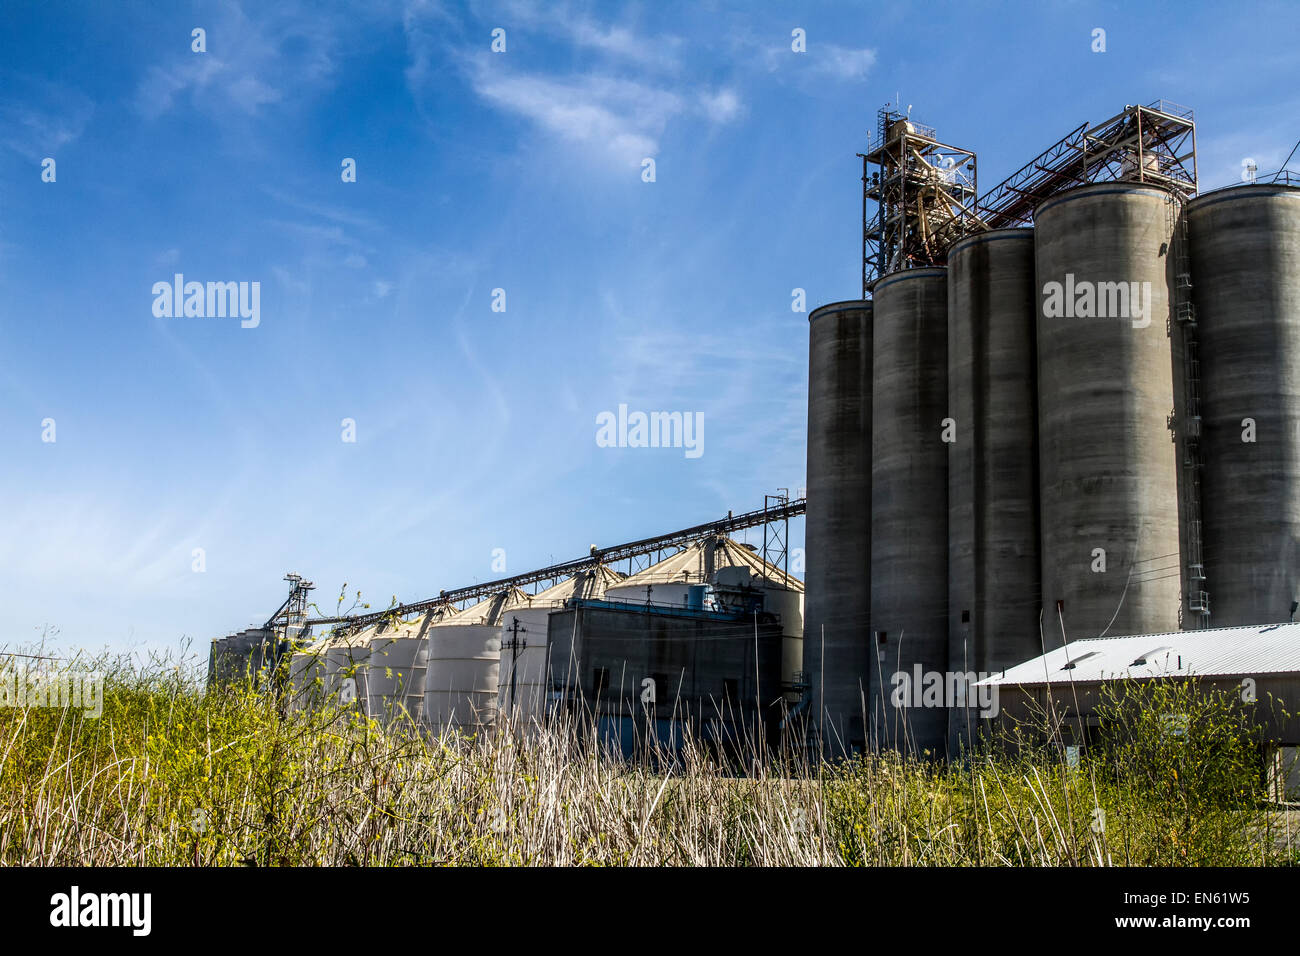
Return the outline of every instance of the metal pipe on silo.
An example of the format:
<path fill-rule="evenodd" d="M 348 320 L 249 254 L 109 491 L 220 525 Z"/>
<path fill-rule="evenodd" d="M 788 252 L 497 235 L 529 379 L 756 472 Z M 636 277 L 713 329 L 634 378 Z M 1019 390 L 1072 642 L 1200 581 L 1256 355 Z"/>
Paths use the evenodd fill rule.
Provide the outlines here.
<path fill-rule="evenodd" d="M 918 682 L 937 674 L 942 681 L 948 668 L 947 602 L 948 598 L 948 446 L 944 440 L 947 412 L 947 271 L 941 268 L 923 268 L 896 273 L 878 281 L 874 290 L 871 516 L 871 659 L 869 663 L 869 736 L 878 744 L 942 753 L 948 738 L 948 711 L 923 696 Z"/>
<path fill-rule="evenodd" d="M 1035 420 L 1036 388 L 1035 322 L 1037 307 L 1033 229 L 1003 229 L 972 236 L 954 245 L 948 255 L 948 414 L 954 419 L 952 441 L 948 447 L 948 532 L 949 536 L 948 655 L 951 670 L 979 674 L 994 673 L 1039 655 L 1040 568 Z M 955 750 L 972 742 L 968 713 L 955 709 L 950 746 Z"/>
<path fill-rule="evenodd" d="M 1292 602 L 1300 598 L 1300 376 L 1300 188 L 1261 184 L 1239 186 L 1203 195 L 1186 208 L 1201 387 L 1203 552 L 1212 623 L 1216 627 L 1286 622 Z"/>
<path fill-rule="evenodd" d="M 1168 428 L 1175 402 L 1175 359 L 1169 336 L 1169 255 L 1178 206 L 1166 191 L 1142 184 L 1112 182 L 1081 187 L 1046 200 L 1035 211 L 1036 271 L 1040 303 L 1037 315 L 1038 422 L 1044 635 L 1047 646 L 1104 635 L 1168 632 L 1179 629 L 1181 560 L 1177 453 Z"/>
<path fill-rule="evenodd" d="M 870 609 L 872 366 L 872 301 L 845 301 L 819 307 L 810 314 L 809 396 L 803 669 L 811 692 L 813 727 L 823 751 L 837 753 L 864 746 L 863 715 L 869 657 Z"/>

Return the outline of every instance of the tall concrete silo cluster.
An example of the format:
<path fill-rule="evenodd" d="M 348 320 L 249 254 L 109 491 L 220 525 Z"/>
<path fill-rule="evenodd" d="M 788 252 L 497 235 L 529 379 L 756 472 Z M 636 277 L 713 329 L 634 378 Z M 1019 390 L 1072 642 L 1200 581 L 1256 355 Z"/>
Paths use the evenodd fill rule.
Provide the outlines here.
<path fill-rule="evenodd" d="M 932 133 L 882 118 L 882 144 L 866 158 L 883 170 L 863 183 L 882 211 L 864 232 L 879 254 L 866 269 L 872 300 L 823 306 L 810 316 L 806 670 L 813 685 L 813 729 L 824 750 L 835 753 L 876 745 L 953 754 L 972 739 L 977 708 L 965 695 L 964 678 L 998 672 L 1075 639 L 1287 620 L 1300 591 L 1300 188 L 1245 184 L 1196 198 L 1169 139 L 1192 131 L 1190 115 L 1162 104 L 1132 108 L 1087 132 L 1094 155 L 1058 145 L 974 205 L 947 197 L 953 213 L 910 220 L 901 197 L 933 195 Z M 891 165 L 880 156 L 912 157 Z"/>

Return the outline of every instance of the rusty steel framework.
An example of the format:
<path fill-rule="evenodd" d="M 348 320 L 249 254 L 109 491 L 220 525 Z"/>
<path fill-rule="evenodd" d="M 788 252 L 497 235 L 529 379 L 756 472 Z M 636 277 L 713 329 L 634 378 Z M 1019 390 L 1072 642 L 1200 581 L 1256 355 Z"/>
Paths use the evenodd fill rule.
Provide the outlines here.
<path fill-rule="evenodd" d="M 1194 111 L 1162 99 L 1145 106 L 1127 106 L 1122 112 L 1095 126 L 1081 125 L 979 198 L 979 218 L 982 228 L 991 229 L 1032 224 L 1034 208 L 1049 197 L 1070 188 L 1089 183 L 1111 181 L 1135 181 L 1162 186 L 1186 201 L 1196 195 L 1197 179 Z"/>
<path fill-rule="evenodd" d="M 935 132 L 888 108 L 879 111 L 877 134 L 863 160 L 863 298 L 879 278 L 904 268 L 945 265 L 948 248 L 965 236 L 993 229 L 1032 225 L 1034 209 L 1047 198 L 1078 185 L 1110 181 L 1134 181 L 1159 185 L 1184 202 L 1198 193 L 1194 111 L 1162 99 L 1144 106 L 1130 106 L 1099 125 L 1082 124 L 993 188 L 976 198 L 976 154 L 938 142 Z M 869 175 L 869 166 L 879 167 Z"/>
<path fill-rule="evenodd" d="M 301 575 L 289 571 L 282 580 L 288 581 L 290 586 L 289 595 L 284 602 L 266 622 L 263 628 L 278 630 L 282 638 L 292 639 L 303 635 L 306 631 L 308 606 L 310 593 L 315 587 L 312 582 L 304 580 Z"/>
<path fill-rule="evenodd" d="M 938 141 L 934 129 L 911 121 L 910 117 L 885 106 L 877 112 L 877 130 L 866 154 L 858 154 L 863 164 L 863 299 L 880 277 L 902 269 L 944 264 L 947 248 L 970 228 L 969 220 L 974 217 L 977 194 L 976 153 Z M 875 202 L 875 214 L 869 214 L 869 204 Z"/>
<path fill-rule="evenodd" d="M 386 619 L 399 618 L 425 612 L 439 606 L 453 607 L 529 584 L 555 583 L 581 571 L 625 560 L 632 562 L 665 552 L 675 553 L 692 541 L 716 535 L 724 535 L 751 527 L 764 527 L 765 551 L 768 540 L 768 528 L 805 513 L 807 500 L 765 496 L 765 508 L 736 515 L 730 512 L 723 518 L 677 531 L 601 549 L 593 545 L 588 554 L 573 560 L 497 580 L 441 592 L 435 598 L 397 606 L 383 611 L 356 615 L 324 616 L 305 621 L 306 626 L 335 625 L 348 630 L 355 630 Z"/>

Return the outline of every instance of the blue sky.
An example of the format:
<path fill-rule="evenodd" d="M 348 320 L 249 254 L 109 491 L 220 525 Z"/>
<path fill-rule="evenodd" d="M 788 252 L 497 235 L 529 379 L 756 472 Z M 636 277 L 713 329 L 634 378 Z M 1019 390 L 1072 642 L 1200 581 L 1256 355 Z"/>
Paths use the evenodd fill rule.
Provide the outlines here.
<path fill-rule="evenodd" d="M 860 151 L 879 107 L 896 96 L 945 140 L 977 151 L 982 185 L 992 185 L 1075 126 L 1163 96 L 1196 109 L 1202 188 L 1234 181 L 1246 156 L 1273 171 L 1300 135 L 1300 9 L 1290 5 L 1130 9 L 1128 4 L 535 3 L 56 3 L 18 1 L 0 22 L 0 577 L 6 594 L 0 644 L 29 643 L 53 628 L 55 646 L 163 649 L 259 623 L 280 603 L 287 569 L 312 577 L 326 606 L 344 582 L 379 606 L 494 577 L 492 551 L 502 547 L 510 573 L 762 504 L 764 492 L 804 486 L 807 321 L 791 309 L 791 289 L 806 289 L 809 308 L 859 292 Z M 705 450 L 597 447 L 595 416 L 618 407 L 703 413 Z M 260 282 L 260 320 L 154 317 L 152 286 L 180 272 L 189 280 Z M 192 28 L 205 29 L 207 53 L 191 52 Z M 357 182 L 340 181 L 343 158 L 356 159 Z M 56 159 L 56 182 L 41 182 L 43 158 Z M 806 30 L 807 53 L 791 51 L 793 29 Z M 491 52 L 492 29 L 506 30 L 506 52 Z M 1096 27 L 1106 29 L 1106 53 L 1091 52 Z M 356 421 L 356 442 L 342 441 L 342 419 Z M 656 181 L 642 182 L 643 158 L 655 159 Z M 42 441 L 43 419 L 54 419 L 56 442 Z M 496 288 L 506 290 L 506 311 L 491 310 Z"/>

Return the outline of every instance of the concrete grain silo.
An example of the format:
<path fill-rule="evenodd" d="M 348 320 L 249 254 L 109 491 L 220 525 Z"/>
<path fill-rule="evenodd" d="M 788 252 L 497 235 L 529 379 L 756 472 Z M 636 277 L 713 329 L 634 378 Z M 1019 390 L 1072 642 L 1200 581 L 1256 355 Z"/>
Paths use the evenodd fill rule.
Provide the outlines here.
<path fill-rule="evenodd" d="M 918 674 L 944 674 L 948 666 L 947 602 L 948 598 L 948 446 L 944 440 L 947 411 L 947 274 L 944 268 L 918 268 L 885 276 L 874 287 L 871 515 L 871 628 L 874 633 L 869 670 L 869 736 L 882 744 L 942 753 L 948 738 L 948 710 L 934 705 L 896 707 L 891 700 L 898 692 L 906 701 Z M 854 733 L 849 746 L 860 746 L 861 738 Z"/>
<path fill-rule="evenodd" d="M 810 685 L 812 726 L 824 749 L 835 753 L 851 738 L 860 739 L 870 647 L 872 355 L 872 301 L 845 301 L 816 308 L 810 315 L 806 538 L 806 599 L 802 668 Z"/>
<path fill-rule="evenodd" d="M 1260 184 L 1233 187 L 1201 196 L 1187 206 L 1188 233 L 1199 358 L 1202 423 L 1202 477 L 1203 553 L 1211 617 L 1214 627 L 1277 623 L 1288 619 L 1292 602 L 1300 597 L 1300 188 Z"/>
<path fill-rule="evenodd" d="M 1035 419 L 1036 389 L 1035 321 L 1037 306 L 1033 229 L 1006 229 L 977 234 L 954 245 L 948 257 L 948 414 L 955 420 L 948 451 L 949 592 L 948 601 L 949 663 L 953 671 L 991 673 L 1039 655 L 1040 569 Z M 954 744 L 968 740 L 962 711 L 954 711 Z"/>
<path fill-rule="evenodd" d="M 1169 254 L 1177 205 L 1162 189 L 1133 183 L 1110 182 L 1080 187 L 1046 200 L 1035 211 L 1036 274 L 1040 299 L 1037 322 L 1038 390 L 1038 437 L 1044 633 L 1048 649 L 1070 640 L 1113 634 L 1161 633 L 1179 629 L 1181 556 L 1178 460 L 1168 423 L 1175 406 L 1174 354 L 1169 340 Z"/>

